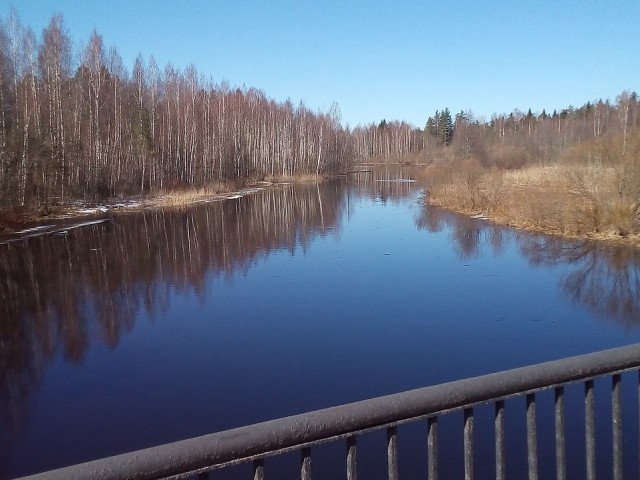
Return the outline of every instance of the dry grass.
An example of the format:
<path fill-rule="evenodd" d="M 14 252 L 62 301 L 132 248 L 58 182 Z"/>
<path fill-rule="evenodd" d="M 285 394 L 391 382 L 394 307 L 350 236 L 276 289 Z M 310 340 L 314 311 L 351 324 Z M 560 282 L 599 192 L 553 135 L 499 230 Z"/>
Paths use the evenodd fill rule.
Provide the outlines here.
<path fill-rule="evenodd" d="M 620 174 L 616 168 L 608 166 L 571 165 L 533 166 L 518 170 L 484 169 L 475 162 L 461 162 L 454 168 L 432 167 L 427 189 L 430 203 L 468 214 L 484 214 L 496 222 L 520 228 L 572 237 L 588 237 L 606 239 L 625 239 L 640 244 L 640 236 L 636 224 L 637 220 L 631 204 L 619 195 Z"/>
<path fill-rule="evenodd" d="M 271 183 L 314 183 L 322 181 L 324 177 L 320 175 L 313 173 L 308 174 L 282 175 L 269 175 L 265 176 L 264 181 Z"/>
<path fill-rule="evenodd" d="M 231 192 L 235 190 L 235 185 L 219 182 L 205 187 L 186 189 L 180 189 L 157 193 L 148 199 L 147 203 L 156 206 L 174 207 L 187 205 L 217 197 L 225 193 Z"/>

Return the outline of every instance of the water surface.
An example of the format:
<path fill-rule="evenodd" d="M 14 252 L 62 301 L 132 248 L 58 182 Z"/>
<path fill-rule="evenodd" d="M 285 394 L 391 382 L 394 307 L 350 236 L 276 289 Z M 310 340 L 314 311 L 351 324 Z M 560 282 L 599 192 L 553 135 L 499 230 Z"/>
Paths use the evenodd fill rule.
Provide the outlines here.
<path fill-rule="evenodd" d="M 113 220 L 68 231 L 67 235 L 46 235 L 0 246 L 0 477 L 22 475 L 314 409 L 640 341 L 640 253 L 632 248 L 561 240 L 509 230 L 433 208 L 425 208 L 418 183 L 404 181 L 422 173 L 405 167 L 356 174 L 320 185 L 282 186 L 240 198 L 178 210 L 161 210 L 115 216 Z M 366 479 L 386 475 L 383 460 L 361 461 Z M 364 450 L 384 448 L 384 435 L 364 441 Z M 457 453 L 444 453 L 444 461 L 459 466 Z M 479 471 L 492 476 L 490 461 L 480 462 Z M 422 449 L 401 440 L 401 453 Z M 478 425 L 490 424 L 490 414 L 479 413 Z M 514 457 L 527 460 L 520 447 L 514 447 Z M 401 465 L 411 479 L 420 472 Z M 511 429 L 516 432 L 524 428 L 514 418 Z M 578 456 L 579 443 L 568 454 Z"/>

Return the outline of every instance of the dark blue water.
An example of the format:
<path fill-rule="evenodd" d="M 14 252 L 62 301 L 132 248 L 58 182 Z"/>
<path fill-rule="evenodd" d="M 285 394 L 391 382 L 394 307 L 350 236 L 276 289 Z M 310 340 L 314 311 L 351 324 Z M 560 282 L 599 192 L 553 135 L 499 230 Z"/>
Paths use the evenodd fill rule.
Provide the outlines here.
<path fill-rule="evenodd" d="M 313 186 L 284 186 L 236 199 L 179 210 L 152 211 L 117 216 L 111 221 L 75 229 L 63 236 L 43 236 L 0 246 L 0 477 L 13 477 L 319 408 L 640 341 L 640 253 L 632 248 L 563 241 L 510 230 L 424 206 L 418 183 L 378 181 L 421 174 L 408 168 L 353 176 Z M 418 445 L 404 438 L 422 438 L 421 427 L 409 426 L 400 429 L 401 468 L 410 478 L 423 472 L 423 440 Z M 381 450 L 379 459 L 360 460 L 366 479 L 386 475 L 384 435 L 363 438 L 362 452 Z M 579 413 L 569 413 L 568 428 L 578 431 L 577 445 L 568 448 L 570 460 L 580 450 Z M 443 463 L 459 470 L 462 452 L 444 450 Z M 491 432 L 492 412 L 479 410 L 477 424 Z M 524 432 L 523 416 L 513 414 L 509 431 Z M 478 462 L 479 475 L 493 475 L 491 458 Z M 515 445 L 509 455 L 526 466 L 526 451 Z M 442 429 L 444 440 L 456 445 L 461 431 Z M 334 472 L 315 459 L 314 469 L 332 479 Z M 580 392 L 568 391 L 569 402 L 580 404 Z M 479 451 L 493 455 L 490 445 L 479 442 Z M 625 391 L 633 391 L 635 379 L 625 379 Z M 442 419 L 458 426 L 459 418 Z M 553 401 L 541 396 L 541 406 Z M 624 460 L 633 467 L 630 454 Z"/>

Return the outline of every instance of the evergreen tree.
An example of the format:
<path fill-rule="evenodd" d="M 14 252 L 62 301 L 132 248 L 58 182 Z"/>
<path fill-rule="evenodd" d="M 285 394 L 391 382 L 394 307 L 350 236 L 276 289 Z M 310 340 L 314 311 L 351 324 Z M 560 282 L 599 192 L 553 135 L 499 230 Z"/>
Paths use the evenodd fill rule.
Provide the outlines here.
<path fill-rule="evenodd" d="M 453 137 L 454 127 L 452 118 L 449 109 L 445 108 L 440 115 L 440 122 L 441 127 L 440 132 L 440 140 L 443 144 L 447 146 L 450 144 Z"/>
<path fill-rule="evenodd" d="M 441 111 L 437 110 L 436 111 L 433 117 L 429 117 L 426 124 L 425 131 L 426 135 L 436 138 L 436 144 L 442 145 L 440 144 L 449 145 L 453 137 L 454 125 L 451 114 L 448 108 Z"/>

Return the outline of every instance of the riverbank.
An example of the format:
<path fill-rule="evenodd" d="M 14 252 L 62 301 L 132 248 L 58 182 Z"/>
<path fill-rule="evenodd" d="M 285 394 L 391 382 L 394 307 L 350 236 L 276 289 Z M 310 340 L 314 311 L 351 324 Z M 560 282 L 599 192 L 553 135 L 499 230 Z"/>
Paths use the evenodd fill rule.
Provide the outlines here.
<path fill-rule="evenodd" d="M 618 195 L 619 173 L 612 167 L 575 165 L 533 166 L 516 170 L 485 169 L 473 162 L 466 162 L 456 166 L 431 165 L 425 172 L 425 200 L 431 204 L 464 214 L 484 218 L 494 223 L 529 231 L 577 239 L 588 239 L 640 246 L 640 235 L 637 214 L 634 210 L 635 206 Z"/>
<path fill-rule="evenodd" d="M 117 213 L 138 211 L 143 209 L 164 208 L 178 208 L 196 204 L 238 199 L 244 196 L 257 193 L 267 188 L 272 188 L 293 183 L 310 183 L 323 181 L 325 177 L 313 175 L 300 175 L 296 176 L 279 176 L 269 177 L 262 181 L 253 182 L 241 187 L 230 183 L 219 183 L 205 187 L 177 189 L 154 193 L 141 197 L 112 199 L 101 202 L 89 202 L 78 200 L 52 206 L 47 214 L 22 207 L 0 212 L 0 241 L 9 239 L 13 240 L 68 230 L 76 222 L 81 225 L 88 221 L 108 218 Z"/>

